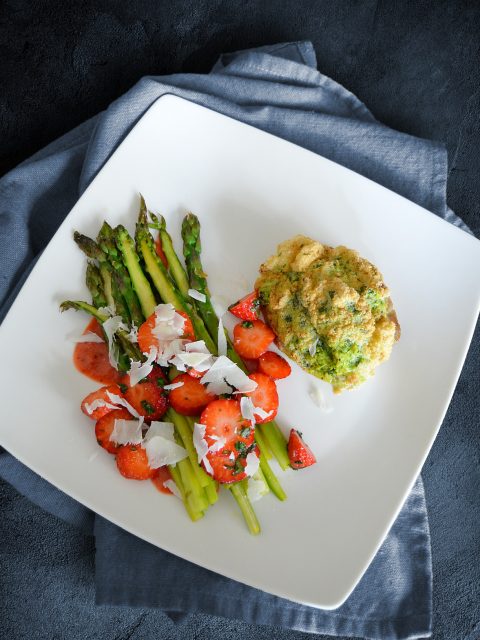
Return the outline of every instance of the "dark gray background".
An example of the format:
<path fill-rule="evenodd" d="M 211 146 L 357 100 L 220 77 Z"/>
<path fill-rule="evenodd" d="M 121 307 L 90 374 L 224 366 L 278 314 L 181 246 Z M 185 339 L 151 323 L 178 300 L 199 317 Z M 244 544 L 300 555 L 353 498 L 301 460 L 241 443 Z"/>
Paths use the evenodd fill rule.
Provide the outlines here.
<path fill-rule="evenodd" d="M 211 0 L 157 1 L 85 0 L 81 2 L 3 0 L 0 6 L 0 175 L 58 136 L 103 109 L 144 75 L 180 72 L 207 72 L 221 52 L 288 40 L 311 39 L 316 50 L 319 69 L 357 94 L 379 120 L 401 131 L 445 142 L 449 155 L 448 203 L 480 236 L 480 2 L 337 1 L 289 0 L 285 2 Z M 131 640 L 160 638 L 225 640 L 231 638 L 299 640 L 310 635 L 197 615 L 176 626 L 159 611 L 94 606 L 93 572 L 94 568 L 93 541 L 39 509 L 0 480 L 0 638 L 49 638 Z M 446 418 L 424 468 L 434 563 L 434 640 L 480 639 L 480 406 L 479 327 Z M 49 545 L 37 544 L 37 530 L 48 534 Z M 34 576 L 41 567 L 48 580 L 38 585 Z"/>

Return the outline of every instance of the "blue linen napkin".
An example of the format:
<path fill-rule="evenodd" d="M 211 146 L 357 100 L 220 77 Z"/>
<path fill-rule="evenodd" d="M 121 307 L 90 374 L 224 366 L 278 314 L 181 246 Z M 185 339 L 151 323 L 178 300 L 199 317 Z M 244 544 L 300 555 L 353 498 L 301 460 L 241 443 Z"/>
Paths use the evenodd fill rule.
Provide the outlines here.
<path fill-rule="evenodd" d="M 39 152 L 0 180 L 0 300 L 4 300 L 0 318 L 6 313 L 28 270 L 74 203 L 128 132 L 153 102 L 166 92 L 178 95 L 289 140 L 348 167 L 401 194 L 466 230 L 465 225 L 446 206 L 447 153 L 440 145 L 396 132 L 379 123 L 354 95 L 316 70 L 316 57 L 310 42 L 281 44 L 222 56 L 209 75 L 177 75 L 145 78 L 103 112 Z M 191 564 L 138 539 L 92 513 L 56 489 L 4 452 L 0 456 L 0 475 L 40 506 L 96 536 L 96 586 L 98 603 L 158 607 L 171 612 L 201 612 L 238 618 L 255 623 L 288 627 L 309 632 L 387 640 L 427 637 L 431 635 L 431 563 L 429 534 L 423 485 L 420 477 L 376 557 L 347 603 L 333 612 L 302 606 L 248 587 Z"/>

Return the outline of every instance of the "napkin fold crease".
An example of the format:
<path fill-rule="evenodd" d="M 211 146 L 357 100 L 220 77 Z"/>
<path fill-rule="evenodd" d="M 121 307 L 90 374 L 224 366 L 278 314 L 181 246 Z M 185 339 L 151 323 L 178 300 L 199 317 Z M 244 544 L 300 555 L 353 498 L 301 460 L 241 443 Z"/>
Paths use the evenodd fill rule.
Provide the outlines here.
<path fill-rule="evenodd" d="M 4 317 L 31 266 L 75 202 L 142 115 L 163 94 L 177 95 L 293 142 L 337 162 L 393 190 L 464 229 L 465 225 L 446 205 L 447 156 L 443 146 L 389 129 L 378 121 L 356 96 L 318 71 L 315 53 L 310 42 L 295 42 L 222 55 L 208 75 L 178 74 L 162 77 L 145 77 L 103 112 L 47 146 L 0 180 L 0 257 L 3 275 L 0 281 L 0 320 Z M 422 479 L 418 480 L 374 560 L 349 599 L 336 611 L 326 611 L 293 603 L 230 580 L 156 548 L 95 515 L 19 463 L 7 452 L 0 453 L 0 476 L 41 507 L 96 537 L 96 598 L 98 603 L 159 607 L 178 619 L 180 613 L 202 612 L 319 634 L 385 640 L 424 638 L 431 636 L 432 572 L 428 523 Z"/>

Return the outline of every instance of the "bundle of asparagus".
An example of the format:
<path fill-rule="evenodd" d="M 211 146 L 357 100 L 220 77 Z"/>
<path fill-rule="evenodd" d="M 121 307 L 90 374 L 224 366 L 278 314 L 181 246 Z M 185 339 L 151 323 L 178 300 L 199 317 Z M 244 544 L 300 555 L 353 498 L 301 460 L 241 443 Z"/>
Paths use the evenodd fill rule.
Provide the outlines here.
<path fill-rule="evenodd" d="M 142 196 L 134 239 L 121 224 L 113 229 L 107 222 L 103 223 L 96 241 L 75 231 L 74 240 L 89 259 L 86 272 L 86 283 L 92 297 L 92 302 L 66 301 L 61 304 L 61 310 L 72 309 L 81 310 L 96 318 L 103 328 L 111 316 L 120 316 L 122 322 L 110 338 L 116 353 L 117 369 L 128 372 L 133 362 L 144 362 L 147 358 L 134 339 L 138 328 L 153 314 L 159 303 L 172 304 L 175 310 L 190 319 L 197 340 L 203 340 L 211 355 L 218 355 L 219 320 L 213 307 L 206 277 L 201 260 L 200 223 L 195 215 L 189 214 L 184 218 L 182 226 L 183 250 L 186 270 L 176 253 L 164 219 L 148 211 Z M 186 450 L 187 457 L 168 467 L 191 520 L 198 520 L 218 498 L 218 483 L 200 466 L 193 438 L 194 418 L 179 413 L 171 406 L 164 417 L 174 425 L 176 441 Z M 265 491 L 271 490 L 278 499 L 285 500 L 286 495 L 269 463 L 274 455 L 283 471 L 290 466 L 285 437 L 274 420 L 255 427 L 255 441 L 260 453 L 260 466 L 254 477 L 225 485 L 239 506 L 251 533 L 260 533 L 260 526 L 249 498 L 249 481 L 262 484 Z M 228 334 L 220 323 L 220 331 L 224 330 L 228 357 L 246 373 L 246 366 L 235 350 Z M 158 230 L 162 258 L 156 250 L 151 228 Z M 193 289 L 200 294 L 195 300 L 189 294 Z M 178 373 L 172 367 L 169 373 L 171 379 Z"/>

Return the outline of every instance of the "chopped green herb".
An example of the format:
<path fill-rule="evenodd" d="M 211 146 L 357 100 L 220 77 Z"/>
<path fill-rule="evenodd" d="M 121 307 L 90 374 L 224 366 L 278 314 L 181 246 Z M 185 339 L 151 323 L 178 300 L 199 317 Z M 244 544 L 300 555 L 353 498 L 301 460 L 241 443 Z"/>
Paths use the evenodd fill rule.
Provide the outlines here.
<path fill-rule="evenodd" d="M 142 400 L 141 403 L 142 406 L 147 413 L 148 414 L 150 415 L 154 413 L 155 411 L 154 407 L 146 400 Z"/>

